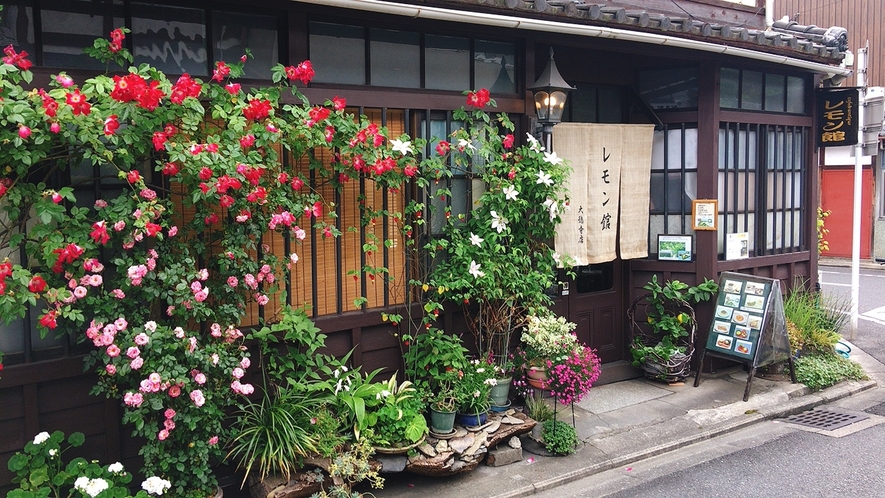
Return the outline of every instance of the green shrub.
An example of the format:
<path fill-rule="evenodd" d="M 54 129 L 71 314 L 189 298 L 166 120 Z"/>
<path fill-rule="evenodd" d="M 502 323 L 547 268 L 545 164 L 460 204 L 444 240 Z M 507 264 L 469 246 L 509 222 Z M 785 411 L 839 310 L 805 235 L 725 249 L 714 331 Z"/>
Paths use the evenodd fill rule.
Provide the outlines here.
<path fill-rule="evenodd" d="M 817 292 L 812 292 L 805 290 L 804 286 L 797 285 L 784 301 L 784 307 L 791 347 L 795 351 L 802 351 L 806 353 L 833 353 L 835 345 L 840 338 L 839 333 L 846 323 L 849 316 L 847 312 L 850 308 L 850 299 L 830 296 Z"/>
<path fill-rule="evenodd" d="M 797 380 L 815 391 L 831 386 L 843 380 L 863 380 L 868 378 L 858 363 L 834 354 L 816 354 L 801 356 L 795 363 Z"/>
<path fill-rule="evenodd" d="M 559 455 L 566 455 L 574 453 L 578 443 L 579 442 L 575 428 L 566 423 L 555 420 L 549 420 L 543 423 L 542 438 L 547 450 L 551 453 Z"/>

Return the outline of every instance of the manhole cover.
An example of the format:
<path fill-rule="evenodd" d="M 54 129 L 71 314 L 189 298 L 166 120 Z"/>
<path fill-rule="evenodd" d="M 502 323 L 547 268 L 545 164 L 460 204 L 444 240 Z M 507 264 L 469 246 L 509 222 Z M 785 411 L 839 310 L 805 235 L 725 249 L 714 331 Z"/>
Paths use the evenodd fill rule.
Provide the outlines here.
<path fill-rule="evenodd" d="M 831 431 L 854 423 L 869 418 L 865 415 L 852 414 L 826 410 L 813 410 L 786 417 L 785 422 Z"/>

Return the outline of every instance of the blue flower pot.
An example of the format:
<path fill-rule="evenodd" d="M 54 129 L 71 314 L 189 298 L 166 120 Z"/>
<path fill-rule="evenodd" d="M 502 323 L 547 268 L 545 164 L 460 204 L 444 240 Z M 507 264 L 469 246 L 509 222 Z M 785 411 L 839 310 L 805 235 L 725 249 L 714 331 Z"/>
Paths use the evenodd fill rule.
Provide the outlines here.
<path fill-rule="evenodd" d="M 487 421 L 488 414 L 484 412 L 479 414 L 470 414 L 458 413 L 457 417 L 458 419 L 458 423 L 463 426 L 470 427 L 479 426 L 483 424 Z"/>

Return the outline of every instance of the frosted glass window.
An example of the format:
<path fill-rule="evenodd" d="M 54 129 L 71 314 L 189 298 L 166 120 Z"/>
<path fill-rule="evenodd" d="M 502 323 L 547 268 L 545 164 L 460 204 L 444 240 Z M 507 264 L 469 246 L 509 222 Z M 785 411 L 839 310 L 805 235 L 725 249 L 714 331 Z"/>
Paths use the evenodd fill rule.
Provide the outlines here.
<path fill-rule="evenodd" d="M 206 42 L 204 11 L 200 9 L 184 8 L 153 4 L 131 3 L 133 55 L 135 64 L 148 63 L 167 73 L 176 74 L 185 73 L 204 76 L 209 74 L 209 65 Z"/>
<path fill-rule="evenodd" d="M 804 78 L 791 76 L 787 78 L 787 88 L 786 111 L 789 113 L 806 114 L 805 101 L 805 82 Z"/>
<path fill-rule="evenodd" d="M 767 74 L 765 78 L 765 98 L 764 107 L 766 111 L 783 112 L 785 108 L 785 75 Z"/>
<path fill-rule="evenodd" d="M 425 85 L 427 89 L 461 91 L 470 89 L 470 39 L 446 36 L 428 35 L 425 38 Z"/>
<path fill-rule="evenodd" d="M 514 73 L 515 68 L 514 63 L 516 56 L 515 44 L 510 43 L 476 40 L 474 58 L 474 89 L 488 88 L 493 98 L 497 95 L 515 93 L 516 89 Z"/>
<path fill-rule="evenodd" d="M 312 22 L 309 25 L 309 58 L 315 71 L 314 81 L 319 82 L 361 85 L 366 85 L 365 34 L 364 28 L 357 26 Z"/>
<path fill-rule="evenodd" d="M 215 11 L 212 15 L 213 39 L 213 59 L 236 63 L 248 48 L 252 55 L 247 61 L 244 67 L 244 77 L 270 79 L 270 67 L 279 62 L 278 49 L 277 17 L 230 12 Z"/>
<path fill-rule="evenodd" d="M 763 82 L 763 75 L 760 71 L 742 71 L 741 100 L 741 108 L 748 110 L 762 110 Z"/>
<path fill-rule="evenodd" d="M 740 71 L 732 68 L 722 68 L 720 72 L 720 106 L 723 108 L 735 109 L 739 108 Z"/>
<path fill-rule="evenodd" d="M 376 29 L 370 29 L 370 57 L 371 85 L 408 88 L 420 88 L 421 83 L 420 62 L 420 37 L 418 33 L 392 30 Z"/>

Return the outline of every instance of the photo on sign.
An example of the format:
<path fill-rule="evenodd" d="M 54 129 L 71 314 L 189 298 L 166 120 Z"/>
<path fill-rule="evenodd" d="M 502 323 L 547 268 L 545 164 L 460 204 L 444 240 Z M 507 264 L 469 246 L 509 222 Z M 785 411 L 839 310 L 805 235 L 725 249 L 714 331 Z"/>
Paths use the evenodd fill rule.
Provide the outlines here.
<path fill-rule="evenodd" d="M 742 289 L 743 282 L 735 280 L 730 280 L 726 279 L 723 286 L 723 291 L 726 293 L 741 293 Z"/>
<path fill-rule="evenodd" d="M 735 347 L 735 352 L 746 355 L 750 355 L 751 351 L 752 351 L 753 343 L 749 341 L 737 340 Z"/>
<path fill-rule="evenodd" d="M 765 299 L 761 296 L 751 295 L 747 295 L 744 302 L 744 307 L 754 309 L 760 310 L 764 308 Z"/>
<path fill-rule="evenodd" d="M 715 316 L 719 319 L 727 320 L 731 319 L 733 308 L 725 306 L 720 305 L 717 306 Z"/>
<path fill-rule="evenodd" d="M 724 298 L 723 305 L 733 307 L 735 308 L 740 306 L 740 302 L 741 298 L 740 294 L 726 294 Z"/>
<path fill-rule="evenodd" d="M 692 228 L 695 230 L 717 230 L 718 212 L 718 200 L 703 200 L 697 199 L 692 201 Z"/>
<path fill-rule="evenodd" d="M 732 321 L 740 325 L 747 325 L 749 318 L 749 313 L 742 311 L 734 311 L 732 318 Z"/>
<path fill-rule="evenodd" d="M 658 235 L 658 259 L 664 261 L 691 261 L 692 257 L 692 235 Z"/>
<path fill-rule="evenodd" d="M 765 291 L 765 283 L 747 282 L 745 292 L 752 295 L 763 296 Z"/>
<path fill-rule="evenodd" d="M 739 339 L 749 339 L 750 334 L 750 330 L 748 327 L 740 326 L 735 326 L 734 336 Z"/>
<path fill-rule="evenodd" d="M 747 323 L 747 326 L 752 329 L 758 330 L 761 329 L 763 317 L 758 315 L 751 314 Z"/>
<path fill-rule="evenodd" d="M 734 339 L 733 337 L 725 335 L 719 335 L 715 343 L 717 347 L 724 349 L 731 349 Z"/>
<path fill-rule="evenodd" d="M 714 332 L 722 334 L 729 334 L 731 326 L 730 322 L 725 322 L 716 320 L 718 321 L 714 321 L 714 325 L 713 328 Z"/>

